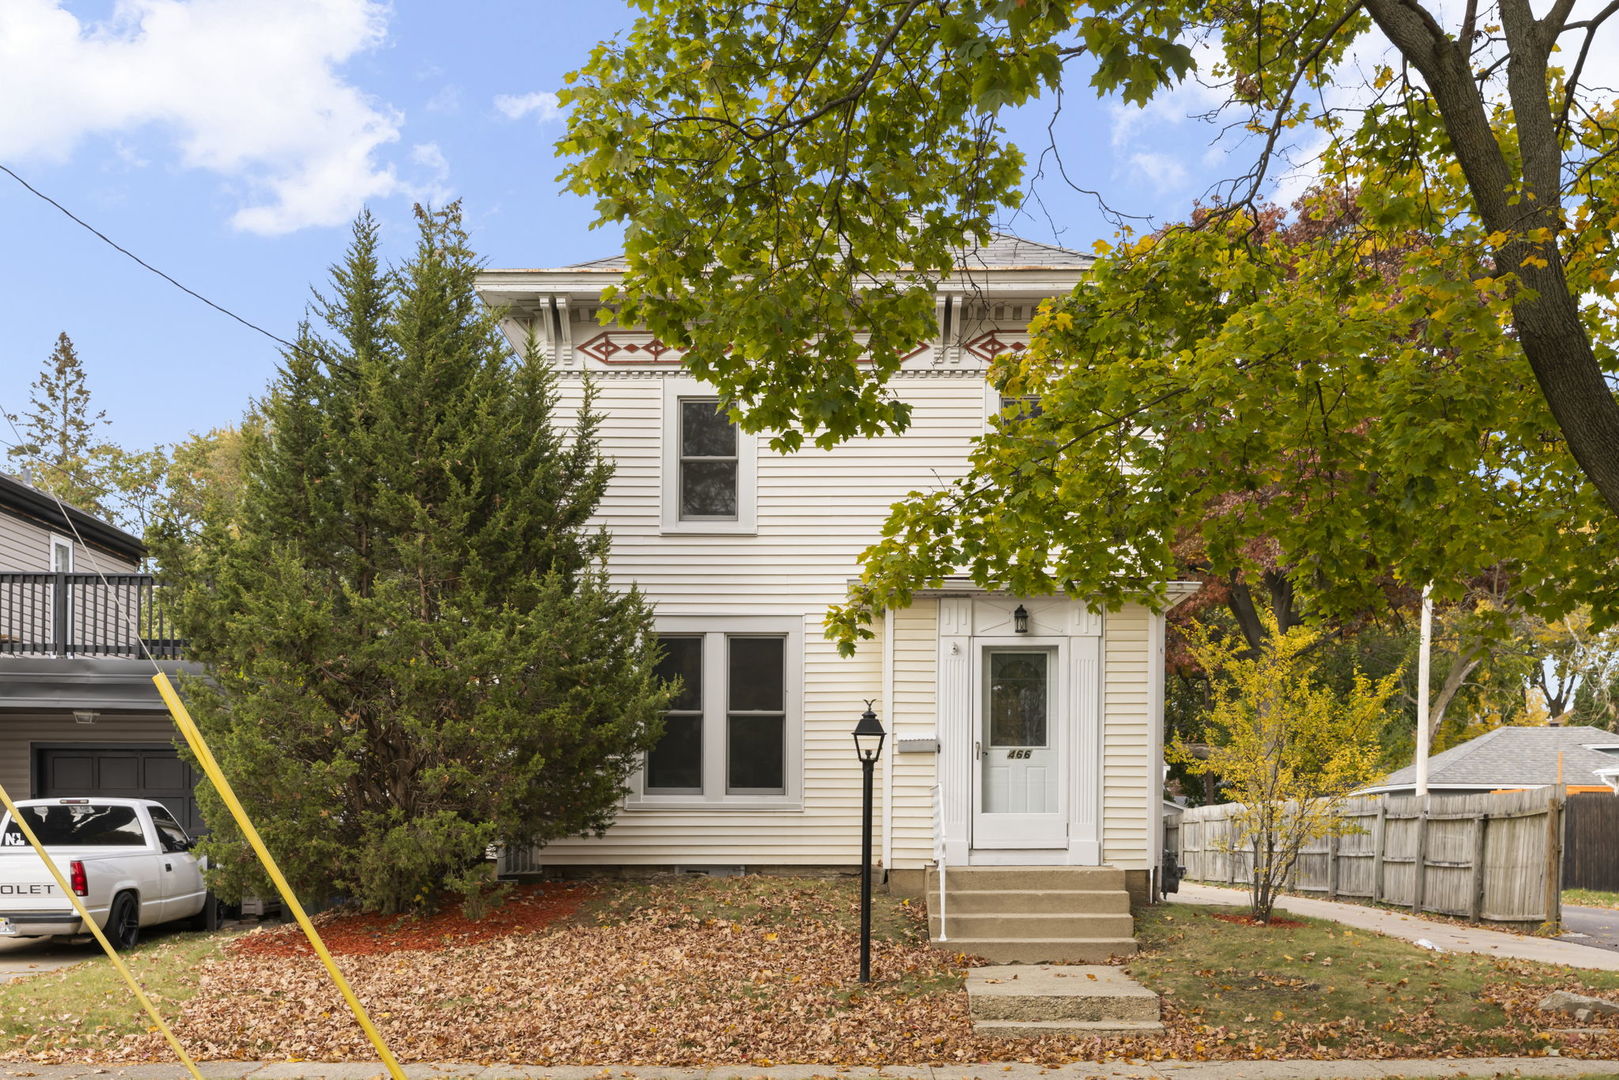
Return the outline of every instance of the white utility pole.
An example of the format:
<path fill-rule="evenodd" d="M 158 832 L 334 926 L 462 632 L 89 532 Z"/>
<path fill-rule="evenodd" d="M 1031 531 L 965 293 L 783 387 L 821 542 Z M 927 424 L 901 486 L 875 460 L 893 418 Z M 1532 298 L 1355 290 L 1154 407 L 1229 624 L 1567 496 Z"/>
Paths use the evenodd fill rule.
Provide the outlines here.
<path fill-rule="evenodd" d="M 1430 661 L 1432 625 L 1431 581 L 1423 589 L 1417 684 L 1417 745 L 1415 761 L 1415 794 L 1422 797 L 1428 795 L 1428 761 L 1430 749 L 1429 720 L 1430 678 Z"/>

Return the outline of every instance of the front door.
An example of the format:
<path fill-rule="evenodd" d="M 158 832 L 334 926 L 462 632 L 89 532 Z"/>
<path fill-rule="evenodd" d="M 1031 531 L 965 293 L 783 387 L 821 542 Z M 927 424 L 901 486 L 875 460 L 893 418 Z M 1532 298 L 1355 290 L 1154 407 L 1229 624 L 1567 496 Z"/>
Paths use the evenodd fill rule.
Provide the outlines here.
<path fill-rule="evenodd" d="M 1066 847 L 1068 841 L 1062 744 L 1064 732 L 1058 646 L 984 646 L 981 651 L 978 678 L 976 739 L 975 743 L 973 848 L 1034 849 Z"/>

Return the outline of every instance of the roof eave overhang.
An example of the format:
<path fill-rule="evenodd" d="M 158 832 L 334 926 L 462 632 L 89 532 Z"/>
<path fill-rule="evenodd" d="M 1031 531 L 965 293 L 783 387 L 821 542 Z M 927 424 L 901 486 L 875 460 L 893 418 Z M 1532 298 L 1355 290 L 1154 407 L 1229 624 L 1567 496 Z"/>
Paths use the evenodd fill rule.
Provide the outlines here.
<path fill-rule="evenodd" d="M 559 268 L 555 269 L 499 269 L 482 271 L 477 278 L 477 292 L 490 307 L 505 309 L 510 316 L 521 319 L 539 315 L 553 298 L 578 301 L 598 299 L 604 290 L 621 282 L 625 274 L 622 269 Z M 1086 275 L 1085 267 L 1063 268 L 1033 266 L 1029 267 L 1000 267 L 961 271 L 937 284 L 938 293 L 968 299 L 993 299 L 1001 297 L 1042 297 L 1069 293 Z"/>
<path fill-rule="evenodd" d="M 914 590 L 912 595 L 916 599 L 989 596 L 1002 597 L 1012 597 L 1018 595 L 1003 589 L 986 588 L 964 576 L 945 579 L 939 586 Z M 1203 586 L 1201 582 L 1176 580 L 1161 583 L 1170 601 L 1177 601 L 1191 595 Z M 858 579 L 849 579 L 847 585 L 852 586 L 859 584 Z"/>

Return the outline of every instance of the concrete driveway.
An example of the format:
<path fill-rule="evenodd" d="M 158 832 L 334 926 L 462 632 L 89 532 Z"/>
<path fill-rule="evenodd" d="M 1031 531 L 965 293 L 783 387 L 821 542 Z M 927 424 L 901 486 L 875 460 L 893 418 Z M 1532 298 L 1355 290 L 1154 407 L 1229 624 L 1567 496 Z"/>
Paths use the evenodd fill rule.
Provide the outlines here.
<path fill-rule="evenodd" d="M 1562 933 L 1558 939 L 1619 952 L 1619 910 L 1587 907 L 1564 904 L 1562 908 Z"/>
<path fill-rule="evenodd" d="M 70 938 L 0 938 L 0 982 L 7 982 L 23 977 L 68 966 L 104 953 L 92 939 L 83 944 L 70 944 Z"/>
<path fill-rule="evenodd" d="M 68 966 L 106 956 L 93 937 L 85 936 L 80 938 L 0 938 L 0 983 Z M 183 922 L 142 928 L 141 941 L 143 945 L 186 931 Z M 232 921 L 221 927 L 227 930 L 257 924 Z"/>

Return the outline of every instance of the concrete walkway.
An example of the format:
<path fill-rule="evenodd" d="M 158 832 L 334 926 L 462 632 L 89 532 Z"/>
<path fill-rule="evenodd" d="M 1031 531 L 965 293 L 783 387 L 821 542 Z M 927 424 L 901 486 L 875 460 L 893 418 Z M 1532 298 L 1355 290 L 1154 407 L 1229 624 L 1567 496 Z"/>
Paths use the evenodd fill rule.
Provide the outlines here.
<path fill-rule="evenodd" d="M 1150 1064 L 1079 1063 L 1047 1067 L 1021 1063 L 941 1066 L 895 1066 L 878 1069 L 814 1065 L 697 1068 L 617 1067 L 555 1067 L 461 1064 L 410 1065 L 404 1068 L 411 1080 L 811 1080 L 1090 1080 L 1383 1080 L 1387 1078 L 1524 1077 L 1582 1078 L 1619 1076 L 1619 1062 L 1574 1060 L 1551 1057 L 1360 1061 L 1159 1062 Z M 377 1063 L 209 1062 L 199 1066 L 207 1080 L 387 1080 L 387 1072 Z M 187 1074 L 179 1064 L 124 1066 L 0 1065 L 0 1080 L 90 1080 L 185 1080 Z"/>
<path fill-rule="evenodd" d="M 1619 971 L 1619 953 L 1564 940 L 1533 937 L 1419 918 L 1392 909 L 1284 895 L 1276 902 L 1277 909 L 1374 931 L 1413 942 L 1424 938 L 1444 951 L 1473 953 L 1595 969 Z M 1182 882 L 1170 902 L 1246 906 L 1249 901 L 1247 891 L 1191 882 Z M 1619 1063 L 1614 1063 L 1614 1072 L 1619 1075 Z"/>

